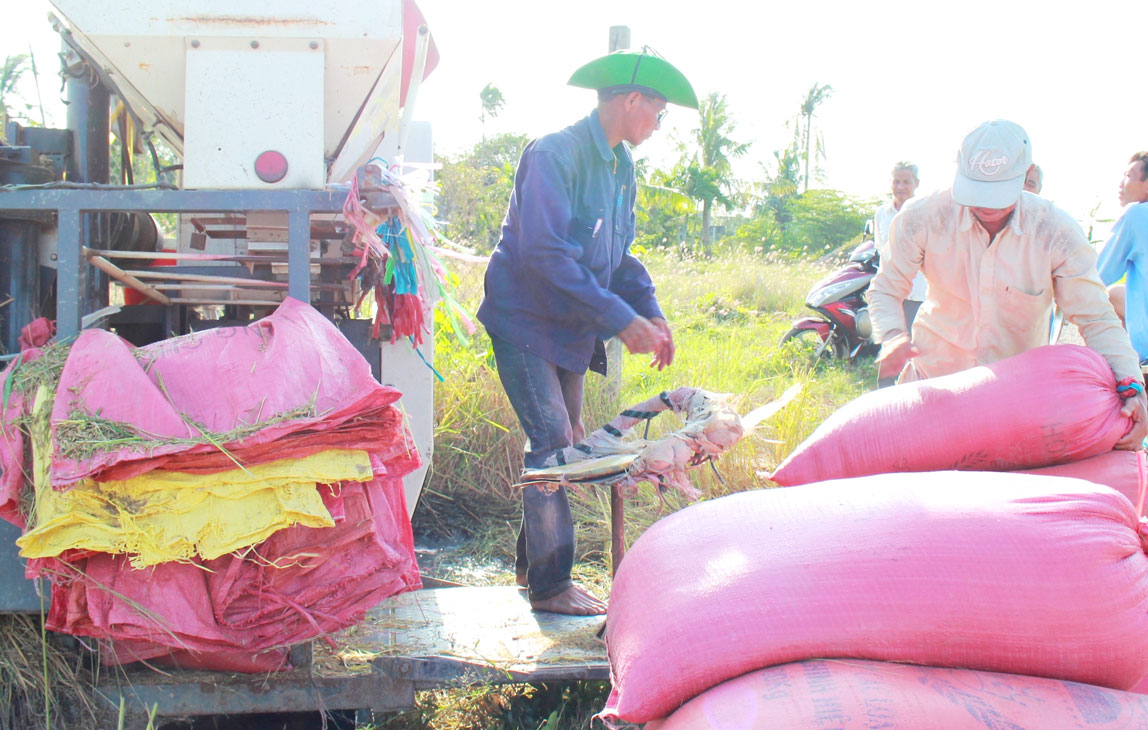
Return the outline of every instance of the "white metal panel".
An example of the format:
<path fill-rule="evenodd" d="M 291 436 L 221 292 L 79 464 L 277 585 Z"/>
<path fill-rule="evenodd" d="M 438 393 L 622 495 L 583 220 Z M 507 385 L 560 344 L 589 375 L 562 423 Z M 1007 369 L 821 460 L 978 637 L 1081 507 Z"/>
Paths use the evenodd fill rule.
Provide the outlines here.
<path fill-rule="evenodd" d="M 185 188 L 244 188 L 269 187 L 255 175 L 254 164 L 259 153 L 276 149 L 288 159 L 287 177 L 271 186 L 279 188 L 323 188 L 326 180 L 322 141 L 323 109 L 315 100 L 322 98 L 324 78 L 323 53 L 310 49 L 305 41 L 280 40 L 253 48 L 227 40 L 205 41 L 187 54 L 187 86 L 184 177 Z"/>
<path fill-rule="evenodd" d="M 322 95 L 308 100 L 323 110 L 323 153 L 332 158 L 392 55 L 397 59 L 388 73 L 399 74 L 398 53 L 402 35 L 402 0 L 343 0 L 325 3 L 305 0 L 166 0 L 51 0 L 85 51 L 93 56 L 122 89 L 130 105 L 150 124 L 156 122 L 171 127 L 176 147 L 185 127 L 185 54 L 193 40 L 202 44 L 214 39 L 235 39 L 243 43 L 258 42 L 264 46 L 273 39 L 294 39 L 319 42 L 326 57 Z M 262 85 L 279 84 L 290 89 L 291 79 L 279 74 L 261 80 Z"/>
<path fill-rule="evenodd" d="M 349 182 L 358 167 L 366 163 L 381 143 L 391 143 L 391 149 L 397 149 L 401 71 L 401 51 L 395 51 L 393 62 L 379 78 L 370 94 L 331 167 L 329 178 L 332 183 Z M 393 154 L 385 157 L 388 163 L 393 161 Z"/>
<path fill-rule="evenodd" d="M 107 45 L 117 57 L 120 50 L 125 56 L 123 63 L 134 72 L 126 76 L 117 64 L 105 54 L 104 48 L 82 34 L 73 33 L 73 41 L 103 69 L 127 104 L 141 120 L 144 128 L 154 129 L 175 152 L 182 153 L 183 137 L 183 80 L 185 76 L 184 54 L 168 54 L 172 40 L 168 38 L 147 38 L 143 37 L 119 38 Z"/>
<path fill-rule="evenodd" d="M 398 34 L 401 27 L 401 0 L 342 0 L 325 2 L 313 0 L 276 0 L 270 3 L 265 0 L 100 0 L 50 0 L 53 5 L 80 26 L 95 33 L 113 32 L 147 36 L 200 34 L 231 36 L 256 29 L 266 36 L 297 37 L 301 34 L 313 34 L 322 37 L 384 37 Z"/>
<path fill-rule="evenodd" d="M 381 343 L 381 383 L 397 388 L 403 395 L 398 404 L 405 414 L 416 445 L 423 460 L 422 466 L 404 478 L 404 492 L 407 504 L 408 515 L 413 515 L 433 455 L 434 415 L 434 376 L 430 368 L 423 362 L 407 340 L 401 340 L 393 344 L 386 342 Z M 429 333 L 424 333 L 424 344 L 418 348 L 427 362 L 433 362 L 433 319 L 428 318 L 431 324 Z"/>

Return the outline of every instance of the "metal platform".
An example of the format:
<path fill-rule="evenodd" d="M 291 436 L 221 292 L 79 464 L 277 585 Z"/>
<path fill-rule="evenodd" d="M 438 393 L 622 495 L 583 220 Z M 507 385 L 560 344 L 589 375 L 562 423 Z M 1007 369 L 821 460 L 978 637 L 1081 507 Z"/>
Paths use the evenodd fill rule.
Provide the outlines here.
<path fill-rule="evenodd" d="M 369 709 L 375 712 L 395 712 L 413 707 L 415 691 L 442 687 L 546 681 L 608 680 L 609 676 L 605 646 L 596 636 L 604 616 L 584 617 L 532 612 L 524 591 L 513 587 L 460 587 L 423 590 L 394 596 L 370 611 L 363 622 L 332 636 L 336 647 L 315 640 L 310 667 L 266 675 L 247 675 L 216 672 L 171 670 L 160 672 L 138 665 L 110 672 L 96 687 L 97 695 L 118 709 L 122 697 L 130 718 L 142 727 L 149 708 L 156 706 L 158 717 L 178 717 L 195 715 Z"/>
<path fill-rule="evenodd" d="M 597 679 L 609 679 L 605 645 L 596 635 L 605 616 L 573 616 L 531 611 L 525 591 L 514 587 L 468 587 L 433 589 L 403 594 L 391 599 L 370 612 L 365 622 L 342 633 L 339 637 L 348 647 L 378 647 L 382 655 L 369 660 L 373 666 L 387 674 L 411 678 L 421 689 L 449 682 L 472 680 L 486 683 Z M 315 663 L 317 668 L 325 660 L 316 647 Z"/>

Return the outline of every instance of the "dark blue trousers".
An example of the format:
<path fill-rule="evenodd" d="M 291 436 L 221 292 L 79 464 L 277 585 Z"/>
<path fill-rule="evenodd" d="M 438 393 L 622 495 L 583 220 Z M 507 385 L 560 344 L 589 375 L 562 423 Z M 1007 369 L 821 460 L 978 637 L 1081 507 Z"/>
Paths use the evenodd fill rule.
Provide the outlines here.
<path fill-rule="evenodd" d="M 491 336 L 500 381 L 527 437 L 524 466 L 530 468 L 540 467 L 551 454 L 582 439 L 584 432 L 581 417 L 584 389 L 584 374 L 568 371 L 493 336 Z M 533 486 L 523 488 L 523 516 L 516 549 L 516 573 L 527 577 L 529 595 L 532 600 L 542 600 L 558 594 L 570 586 L 575 544 L 572 515 L 565 486 L 552 493 Z"/>

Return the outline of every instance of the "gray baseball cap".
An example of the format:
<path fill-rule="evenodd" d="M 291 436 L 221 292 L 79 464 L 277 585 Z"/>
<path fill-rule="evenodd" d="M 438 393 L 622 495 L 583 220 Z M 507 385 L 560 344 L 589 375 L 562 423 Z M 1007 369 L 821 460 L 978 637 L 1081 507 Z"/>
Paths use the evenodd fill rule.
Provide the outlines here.
<path fill-rule="evenodd" d="M 1008 208 L 1019 200 L 1027 171 L 1032 162 L 1031 145 L 1027 134 L 1021 126 L 1006 120 L 993 120 L 982 124 L 965 136 L 958 154 L 956 174 L 952 189 L 953 201 L 965 206 L 998 209 Z"/>

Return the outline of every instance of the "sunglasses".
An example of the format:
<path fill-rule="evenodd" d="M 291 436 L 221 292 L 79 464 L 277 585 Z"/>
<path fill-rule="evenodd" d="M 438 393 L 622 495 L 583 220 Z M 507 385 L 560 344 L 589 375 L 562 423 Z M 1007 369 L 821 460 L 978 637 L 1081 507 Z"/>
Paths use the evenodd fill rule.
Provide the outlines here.
<path fill-rule="evenodd" d="M 664 108 L 656 113 L 656 122 L 660 125 L 663 120 L 668 112 L 668 108 Z M 649 101 L 654 102 L 660 101 L 654 97 L 644 94 L 641 95 Z"/>

